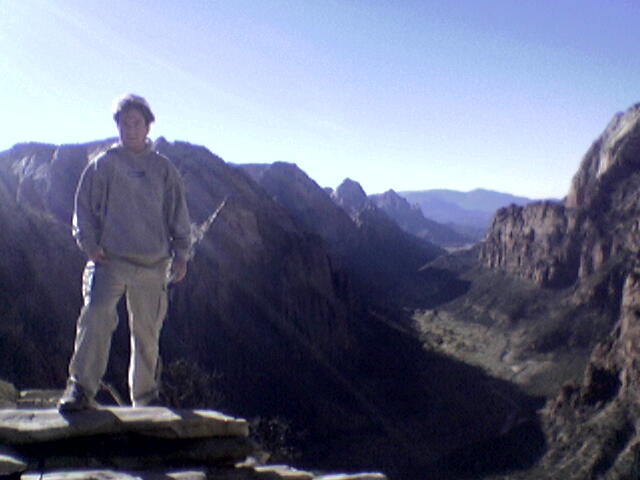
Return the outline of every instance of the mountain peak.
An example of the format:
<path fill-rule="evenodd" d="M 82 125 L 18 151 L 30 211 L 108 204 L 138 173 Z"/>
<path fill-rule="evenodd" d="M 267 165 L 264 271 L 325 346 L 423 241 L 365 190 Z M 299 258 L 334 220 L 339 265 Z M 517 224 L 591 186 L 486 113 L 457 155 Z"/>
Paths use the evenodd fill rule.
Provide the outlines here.
<path fill-rule="evenodd" d="M 360 184 L 352 179 L 346 178 L 337 188 L 332 194 L 334 201 L 346 211 L 350 215 L 361 211 L 370 203 L 366 193 Z"/>
<path fill-rule="evenodd" d="M 598 196 L 600 191 L 607 190 L 607 185 L 618 179 L 627 177 L 637 169 L 637 159 L 640 154 L 640 103 L 632 106 L 625 112 L 618 113 L 614 116 L 598 139 L 594 142 L 585 155 L 578 171 L 574 177 L 565 204 L 569 208 L 584 206 L 592 203 Z"/>
<path fill-rule="evenodd" d="M 405 199 L 398 194 L 395 190 L 391 189 L 389 189 L 382 194 L 381 197 L 382 198 L 395 201 L 406 201 Z"/>

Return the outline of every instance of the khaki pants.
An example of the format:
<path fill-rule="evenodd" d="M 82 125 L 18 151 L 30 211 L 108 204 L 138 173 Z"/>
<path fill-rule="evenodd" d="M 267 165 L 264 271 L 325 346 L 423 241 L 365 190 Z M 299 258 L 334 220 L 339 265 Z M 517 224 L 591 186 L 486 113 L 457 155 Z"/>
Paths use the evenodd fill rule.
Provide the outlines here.
<path fill-rule="evenodd" d="M 159 385 L 156 377 L 158 362 L 158 347 L 160 333 L 167 310 L 167 289 L 169 261 L 163 262 L 156 267 L 143 267 L 120 260 L 111 259 L 109 263 L 96 265 L 92 262 L 88 262 L 83 275 L 83 287 L 84 305 L 78 319 L 74 352 L 69 365 L 69 379 L 80 384 L 90 396 L 95 396 L 107 367 L 112 336 L 118 324 L 117 304 L 125 294 L 131 335 L 131 353 L 128 379 L 131 401 L 134 406 L 144 405 L 157 396 Z"/>

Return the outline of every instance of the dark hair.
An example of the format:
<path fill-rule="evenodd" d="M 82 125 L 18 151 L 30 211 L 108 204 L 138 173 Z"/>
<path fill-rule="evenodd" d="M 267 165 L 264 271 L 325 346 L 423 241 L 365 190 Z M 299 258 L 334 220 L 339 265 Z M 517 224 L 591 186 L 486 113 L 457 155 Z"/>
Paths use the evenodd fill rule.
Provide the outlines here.
<path fill-rule="evenodd" d="M 116 123 L 118 123 L 121 114 L 127 111 L 135 109 L 139 111 L 143 116 L 147 125 L 148 125 L 155 121 L 155 117 L 152 112 L 148 103 L 143 97 L 132 94 L 128 94 L 121 97 L 119 97 L 114 101 L 113 116 Z"/>

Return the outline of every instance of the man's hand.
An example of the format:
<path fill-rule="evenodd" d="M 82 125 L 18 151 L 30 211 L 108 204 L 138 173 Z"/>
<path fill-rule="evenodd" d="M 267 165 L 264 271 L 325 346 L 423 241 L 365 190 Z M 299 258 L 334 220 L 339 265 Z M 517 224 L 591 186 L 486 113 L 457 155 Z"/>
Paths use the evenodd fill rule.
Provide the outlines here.
<path fill-rule="evenodd" d="M 109 260 L 103 248 L 102 247 L 98 247 L 96 251 L 89 255 L 89 259 L 95 263 L 98 264 L 105 264 L 109 263 Z"/>
<path fill-rule="evenodd" d="M 187 272 L 187 260 L 179 258 L 174 258 L 172 262 L 171 269 L 171 283 L 177 283 L 183 280 Z"/>

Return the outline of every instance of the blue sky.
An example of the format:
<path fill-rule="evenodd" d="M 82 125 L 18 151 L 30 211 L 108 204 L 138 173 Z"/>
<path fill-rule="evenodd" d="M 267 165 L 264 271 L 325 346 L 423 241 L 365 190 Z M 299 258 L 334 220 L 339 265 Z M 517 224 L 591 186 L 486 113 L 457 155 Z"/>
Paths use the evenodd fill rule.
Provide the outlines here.
<path fill-rule="evenodd" d="M 288 161 L 297 164 L 321 185 L 335 187 L 346 177 L 359 181 L 368 193 L 437 188 L 468 190 L 479 187 L 538 198 L 564 196 L 583 155 L 614 115 L 639 101 L 640 71 L 640 3 L 628 0 L 243 0 L 128 0 L 0 0 L 0 151 L 20 142 L 78 143 L 116 135 L 110 112 L 112 98 L 130 91 L 147 97 L 158 119 L 150 135 L 201 144 L 231 163 Z"/>

